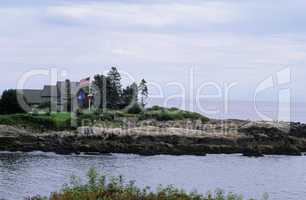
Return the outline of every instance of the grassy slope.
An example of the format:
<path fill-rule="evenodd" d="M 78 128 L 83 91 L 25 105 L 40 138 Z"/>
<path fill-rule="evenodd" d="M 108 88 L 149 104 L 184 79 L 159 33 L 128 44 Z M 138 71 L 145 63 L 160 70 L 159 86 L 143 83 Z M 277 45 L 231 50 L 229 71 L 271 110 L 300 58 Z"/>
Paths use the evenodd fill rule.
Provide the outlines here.
<path fill-rule="evenodd" d="M 120 121 L 123 118 L 132 118 L 138 120 L 144 120 L 153 119 L 158 121 L 181 120 L 189 119 L 190 120 L 200 120 L 205 123 L 209 119 L 195 112 L 184 111 L 174 108 L 164 108 L 155 106 L 137 114 L 132 114 L 122 110 L 113 110 L 102 112 L 97 111 L 93 113 L 83 113 L 79 114 L 76 120 L 78 126 L 85 125 L 93 125 L 98 122 L 102 122 L 106 123 L 108 127 L 120 127 Z M 71 126 L 71 113 L 63 112 L 58 113 L 54 113 L 42 114 L 20 114 L 4 115 L 0 115 L 0 124 L 17 126 L 41 130 L 67 130 L 75 128 Z"/>
<path fill-rule="evenodd" d="M 62 130 L 69 129 L 70 127 L 70 113 L 52 113 L 48 114 L 18 114 L 4 115 L 0 115 L 0 124 L 17 126 L 22 127 L 41 130 Z"/>

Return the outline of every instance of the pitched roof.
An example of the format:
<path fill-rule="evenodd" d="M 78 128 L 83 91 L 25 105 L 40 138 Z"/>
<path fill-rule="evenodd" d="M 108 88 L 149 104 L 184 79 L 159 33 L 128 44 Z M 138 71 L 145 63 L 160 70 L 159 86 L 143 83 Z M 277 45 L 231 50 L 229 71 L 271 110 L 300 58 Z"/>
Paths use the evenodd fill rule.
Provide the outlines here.
<path fill-rule="evenodd" d="M 24 97 L 28 104 L 40 104 L 44 101 L 41 100 L 45 97 L 59 97 L 64 96 L 66 95 L 65 82 L 63 81 L 59 82 L 58 81 L 56 85 L 45 85 L 43 89 L 42 90 L 34 89 L 27 89 L 19 90 L 20 93 L 23 94 Z M 79 83 L 80 82 L 70 82 L 71 89 L 71 93 L 74 95 L 76 95 L 78 89 Z"/>
<path fill-rule="evenodd" d="M 59 96 L 66 96 L 66 91 L 67 93 L 66 86 L 66 82 L 64 81 L 58 81 L 56 85 L 57 87 L 57 91 Z M 70 85 L 71 94 L 76 94 L 79 86 L 79 82 L 72 82 L 71 80 Z"/>
<path fill-rule="evenodd" d="M 57 87 L 52 85 L 45 85 L 41 93 L 42 98 L 43 97 L 46 97 L 57 96 Z"/>
<path fill-rule="evenodd" d="M 26 89 L 22 90 L 21 91 L 21 92 L 23 95 L 25 99 L 28 104 L 40 104 L 42 103 L 42 99 L 41 96 L 42 90 Z"/>

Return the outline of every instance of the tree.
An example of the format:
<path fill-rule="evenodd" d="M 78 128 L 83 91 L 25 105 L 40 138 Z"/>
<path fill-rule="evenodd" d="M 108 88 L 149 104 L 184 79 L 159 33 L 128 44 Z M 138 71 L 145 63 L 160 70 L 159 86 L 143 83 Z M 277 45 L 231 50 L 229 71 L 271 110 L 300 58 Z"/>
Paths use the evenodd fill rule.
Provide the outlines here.
<path fill-rule="evenodd" d="M 71 83 L 69 79 L 66 79 L 65 82 L 65 88 L 66 92 L 65 93 L 66 97 L 66 101 L 65 108 L 68 112 L 71 112 L 72 99 L 71 96 Z"/>
<path fill-rule="evenodd" d="M 117 109 L 121 109 L 125 108 L 130 107 L 137 104 L 138 107 L 144 107 L 146 103 L 146 99 L 148 95 L 148 89 L 144 78 L 138 86 L 135 82 L 123 89 L 121 83 L 121 76 L 116 67 L 112 67 L 110 71 L 108 72 L 106 76 L 102 74 L 98 74 L 94 76 L 93 86 L 94 92 L 97 98 L 95 98 L 96 104 L 99 108 Z M 141 106 L 138 102 L 138 98 L 139 94 L 141 97 Z M 138 108 L 134 110 L 139 110 Z"/>
<path fill-rule="evenodd" d="M 108 84 L 106 85 L 107 95 L 107 107 L 113 109 L 118 109 L 120 108 L 120 104 L 122 104 L 122 98 L 121 100 L 122 91 L 121 80 L 121 76 L 116 67 L 112 67 L 110 71 L 108 72 L 107 77 L 108 81 L 107 79 Z"/>
<path fill-rule="evenodd" d="M 125 108 L 129 106 L 133 106 L 131 105 L 136 104 L 138 103 L 138 87 L 136 83 L 132 83 L 129 87 L 128 85 L 124 90 L 123 88 L 122 95 L 122 106 L 120 107 Z"/>
<path fill-rule="evenodd" d="M 138 114 L 142 112 L 142 107 L 138 104 L 140 103 L 134 103 L 132 104 L 128 107 L 127 107 L 126 111 L 131 114 Z"/>
<path fill-rule="evenodd" d="M 2 94 L 2 96 L 0 102 L 0 114 L 8 114 L 23 113 L 25 112 L 21 107 L 18 102 L 17 97 L 17 91 L 12 89 L 8 90 L 5 90 Z"/>
<path fill-rule="evenodd" d="M 96 102 L 98 103 L 98 108 L 102 109 L 106 107 L 107 89 L 106 91 L 107 85 L 111 84 L 110 83 L 108 78 L 102 74 L 96 74 L 94 77 L 93 85 L 96 95 L 98 95 L 98 98 L 95 98 L 100 102 Z"/>
<path fill-rule="evenodd" d="M 148 96 L 148 91 L 147 82 L 143 79 L 142 79 L 139 85 L 139 89 L 141 101 L 141 106 L 144 107 L 145 107 L 147 98 Z"/>

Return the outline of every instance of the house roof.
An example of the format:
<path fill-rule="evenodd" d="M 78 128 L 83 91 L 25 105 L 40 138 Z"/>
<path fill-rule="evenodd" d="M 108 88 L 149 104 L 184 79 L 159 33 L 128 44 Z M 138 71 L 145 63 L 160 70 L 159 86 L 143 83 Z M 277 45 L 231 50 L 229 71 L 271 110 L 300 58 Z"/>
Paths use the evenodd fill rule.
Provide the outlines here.
<path fill-rule="evenodd" d="M 42 90 L 26 89 L 25 89 L 21 91 L 25 99 L 28 104 L 40 104 L 42 103 L 42 99 L 41 96 Z"/>
<path fill-rule="evenodd" d="M 50 96 L 54 97 L 55 96 L 56 98 L 57 94 L 57 87 L 52 85 L 45 85 L 41 93 L 41 96 L 44 97 L 52 97 Z"/>
<path fill-rule="evenodd" d="M 20 93 L 23 94 L 23 95 L 25 99 L 28 104 L 41 104 L 44 97 L 50 98 L 51 97 L 61 97 L 66 95 L 67 89 L 66 91 L 66 86 L 64 81 L 58 81 L 56 85 L 45 85 L 43 89 L 42 90 L 34 89 L 26 89 L 20 90 Z M 76 95 L 78 89 L 79 83 L 80 82 L 70 82 L 71 90 L 71 94 Z"/>
<path fill-rule="evenodd" d="M 58 81 L 56 85 L 58 93 L 58 95 L 62 96 L 66 96 L 66 91 L 67 93 L 66 86 L 66 82 L 64 81 Z M 78 90 L 79 84 L 79 82 L 72 82 L 71 80 L 70 85 L 71 94 L 76 94 Z"/>

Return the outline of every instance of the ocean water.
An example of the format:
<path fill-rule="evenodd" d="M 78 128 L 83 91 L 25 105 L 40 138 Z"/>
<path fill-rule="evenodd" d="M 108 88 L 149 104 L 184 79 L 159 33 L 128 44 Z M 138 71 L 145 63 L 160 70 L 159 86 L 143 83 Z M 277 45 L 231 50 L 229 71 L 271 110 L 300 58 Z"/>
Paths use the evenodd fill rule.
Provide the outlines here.
<path fill-rule="evenodd" d="M 164 155 L 154 156 L 145 156 L 122 154 L 113 154 L 89 156 L 90 155 L 58 155 L 51 153 L 43 153 L 39 152 L 27 153 L 18 153 L 0 152 L 0 199 L 15 200 L 22 199 L 26 196 L 30 196 L 35 194 L 48 195 L 53 191 L 59 190 L 64 183 L 69 183 L 71 175 L 76 175 L 80 177 L 84 180 L 86 172 L 90 167 L 94 167 L 99 171 L 111 176 L 123 175 L 126 180 L 135 180 L 137 185 L 141 187 L 148 186 L 154 189 L 160 184 L 165 185 L 173 185 L 191 192 L 195 190 L 201 193 L 205 193 L 209 190 L 213 192 L 216 188 L 220 188 L 228 192 L 232 192 L 240 194 L 247 198 L 252 197 L 259 199 L 265 194 L 269 194 L 269 199 L 276 200 L 298 200 L 305 199 L 306 195 L 306 157 L 302 156 L 267 156 L 259 158 L 254 158 L 244 157 L 238 154 L 226 155 L 188 156 L 168 156 Z"/>
<path fill-rule="evenodd" d="M 30 153 L 18 153 L 0 152 L 0 199 L 15 200 L 22 199 L 27 196 L 38 194 L 43 195 L 48 195 L 52 192 L 60 189 L 64 183 L 69 183 L 71 175 L 77 175 L 84 179 L 87 171 L 91 167 L 95 167 L 98 171 L 111 175 L 122 175 L 128 180 L 135 180 L 137 185 L 141 187 L 148 186 L 155 189 L 159 184 L 166 185 L 172 184 L 177 187 L 192 191 L 196 190 L 202 194 L 220 188 L 226 191 L 241 194 L 245 197 L 260 199 L 265 193 L 269 195 L 269 199 L 276 200 L 306 199 L 306 157 L 288 156 L 267 156 L 260 158 L 251 158 L 238 155 L 208 155 L 203 157 L 199 156 L 148 156 L 113 154 L 91 156 L 85 155 L 58 155 L 51 153 L 34 152 Z M 302 122 L 306 122 L 306 103 L 279 104 L 268 102 L 258 102 L 255 107 L 252 102 L 238 101 L 231 101 L 227 104 L 220 102 L 207 101 L 201 102 L 200 106 L 195 104 L 190 107 L 181 105 L 175 102 L 165 106 L 177 106 L 187 110 L 193 110 L 213 118 L 228 118 L 258 120 L 263 120 L 263 116 L 272 120 L 280 120 Z M 163 105 L 160 101 L 153 104 Z"/>
<path fill-rule="evenodd" d="M 306 123 L 306 103 L 299 102 L 283 103 L 263 101 L 254 102 L 250 101 L 244 101 L 230 100 L 226 102 L 222 101 L 213 101 L 209 100 L 205 101 L 195 101 L 191 103 L 189 100 L 183 102 L 178 100 L 169 101 L 167 102 L 160 99 L 155 99 L 150 101 L 149 105 L 159 105 L 169 107 L 178 107 L 185 110 L 189 110 L 193 111 L 198 112 L 209 117 L 219 119 L 227 119 L 260 120 L 266 120 L 270 121 L 275 120 L 284 121 L 301 122 Z"/>

